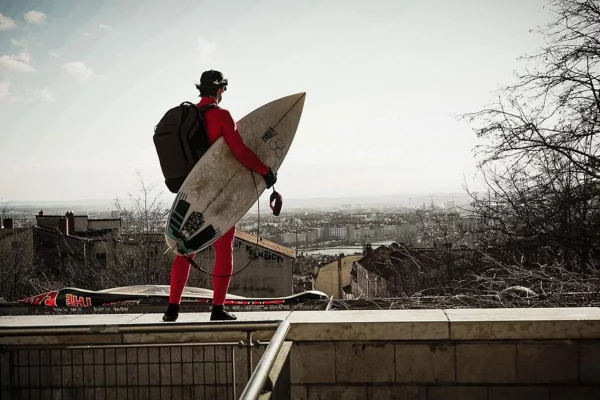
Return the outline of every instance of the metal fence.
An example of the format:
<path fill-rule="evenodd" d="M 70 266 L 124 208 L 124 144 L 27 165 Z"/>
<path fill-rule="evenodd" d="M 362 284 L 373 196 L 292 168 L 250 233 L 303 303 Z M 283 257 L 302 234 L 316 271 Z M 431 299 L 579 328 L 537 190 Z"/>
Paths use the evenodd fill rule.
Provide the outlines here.
<path fill-rule="evenodd" d="M 108 346 L 19 346 L 5 348 L 1 356 L 0 371 L 2 382 L 2 399 L 170 399 L 216 399 L 235 400 L 235 365 L 234 344 L 222 344 L 190 343 L 182 345 L 167 344 Z"/>
<path fill-rule="evenodd" d="M 229 331 L 243 330 L 247 339 L 234 342 L 209 342 L 121 344 L 65 345 L 4 345 L 0 347 L 0 399 L 58 399 L 62 400 L 81 399 L 105 400 L 112 399 L 212 399 L 219 400 L 256 399 L 265 387 L 269 390 L 268 374 L 285 339 L 289 326 L 287 322 L 275 325 L 277 329 L 267 347 L 252 338 L 253 331 L 267 329 L 270 325 L 232 326 L 223 329 Z"/>

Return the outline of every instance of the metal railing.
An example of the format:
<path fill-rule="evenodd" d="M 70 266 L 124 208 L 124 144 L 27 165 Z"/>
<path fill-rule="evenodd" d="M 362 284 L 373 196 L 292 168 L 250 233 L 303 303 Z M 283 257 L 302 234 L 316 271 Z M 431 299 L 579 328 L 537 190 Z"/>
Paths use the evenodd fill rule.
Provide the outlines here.
<path fill-rule="evenodd" d="M 265 386 L 268 380 L 268 376 L 283 344 L 290 327 L 289 322 L 283 321 L 279 326 L 266 349 L 249 381 L 241 395 L 239 400 L 254 400 L 258 399 L 259 395 L 264 392 Z M 272 383 L 271 381 L 268 388 L 272 388 Z"/>
<path fill-rule="evenodd" d="M 225 323 L 132 324 L 113 326 L 74 326 L 56 327 L 50 326 L 19 328 L 0 328 L 0 338 L 9 337 L 44 336 L 83 335 L 109 333 L 129 334 L 136 333 L 224 332 L 245 335 L 245 340 L 214 342 L 189 342 L 163 341 L 159 343 L 144 343 L 51 344 L 1 345 L 0 350 L 0 399 L 15 399 L 45 398 L 60 399 L 144 399 L 149 398 L 238 399 L 237 392 L 247 383 L 239 399 L 256 400 L 263 393 L 272 389 L 269 373 L 285 340 L 289 327 L 288 321 L 277 321 L 245 322 L 237 321 Z M 275 330 L 253 372 L 253 351 L 264 347 L 265 342 L 253 341 L 253 332 Z"/>

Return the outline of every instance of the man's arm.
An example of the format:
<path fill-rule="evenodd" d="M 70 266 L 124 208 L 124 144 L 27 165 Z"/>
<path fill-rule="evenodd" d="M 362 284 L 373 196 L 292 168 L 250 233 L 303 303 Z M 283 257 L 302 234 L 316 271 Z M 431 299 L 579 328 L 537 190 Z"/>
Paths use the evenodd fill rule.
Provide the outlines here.
<path fill-rule="evenodd" d="M 265 165 L 253 151 L 245 145 L 236 125 L 228 111 L 222 109 L 223 115 L 222 119 L 223 135 L 225 141 L 238 161 L 243 165 L 248 168 L 263 176 L 269 173 L 270 169 L 267 165 Z"/>

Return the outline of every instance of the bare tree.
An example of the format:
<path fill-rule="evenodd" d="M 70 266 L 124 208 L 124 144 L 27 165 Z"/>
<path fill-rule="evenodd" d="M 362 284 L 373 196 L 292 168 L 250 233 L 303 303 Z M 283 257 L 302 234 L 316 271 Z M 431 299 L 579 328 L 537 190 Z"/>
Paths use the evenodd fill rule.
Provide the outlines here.
<path fill-rule="evenodd" d="M 168 252 L 164 237 L 165 227 L 169 207 L 161 198 L 162 192 L 158 191 L 155 183 L 146 183 L 140 173 L 136 172 L 140 183 L 136 193 L 128 195 L 130 207 L 125 206 L 117 197 L 114 201 L 114 205 L 122 221 L 122 233 L 118 241 L 114 243 L 106 243 L 113 251 L 110 264 L 110 269 L 114 276 L 119 276 L 122 281 L 113 281 L 113 286 L 148 284 L 168 284 L 170 280 L 171 265 L 175 256 L 173 252 Z M 203 286 L 208 282 L 206 275 L 191 274 L 189 284 Z M 211 256 L 204 253 L 196 256 L 195 261 L 201 264 L 206 263 Z"/>
<path fill-rule="evenodd" d="M 0 296 L 11 302 L 23 296 L 27 296 L 43 287 L 42 281 L 35 272 L 34 263 L 33 238 L 32 240 L 31 230 L 25 229 L 19 230 L 11 230 L 11 232 L 3 231 L 0 237 Z"/>
<path fill-rule="evenodd" d="M 550 4 L 556 17 L 539 31 L 545 38 L 547 44 L 539 53 L 521 58 L 531 65 L 517 75 L 517 84 L 502 88 L 498 103 L 475 113 L 462 116 L 473 123 L 477 136 L 485 143 L 476 147 L 476 153 L 480 157 L 479 168 L 482 172 L 488 191 L 484 197 L 472 196 L 475 209 L 485 223 L 484 242 L 497 244 L 518 243 L 535 247 L 546 246 L 555 250 L 557 255 L 572 268 L 586 269 L 597 260 L 600 247 L 598 201 L 600 194 L 600 164 L 598 134 L 600 109 L 600 2 L 588 0 L 552 0 Z"/>
<path fill-rule="evenodd" d="M 0 207 L 1 219 L 3 220 L 9 216 L 13 211 L 13 209 L 9 203 L 3 200 L 5 199 L 1 198 L 0 199 Z"/>
<path fill-rule="evenodd" d="M 114 199 L 113 204 L 122 220 L 122 228 L 123 232 L 139 233 L 155 233 L 160 231 L 168 210 L 166 203 L 160 199 L 163 192 L 155 193 L 156 185 L 153 183 L 147 184 L 144 180 L 139 171 L 137 173 L 139 183 L 138 192 L 135 194 L 128 194 L 129 201 L 131 202 L 131 207 L 126 207 L 118 197 Z"/>

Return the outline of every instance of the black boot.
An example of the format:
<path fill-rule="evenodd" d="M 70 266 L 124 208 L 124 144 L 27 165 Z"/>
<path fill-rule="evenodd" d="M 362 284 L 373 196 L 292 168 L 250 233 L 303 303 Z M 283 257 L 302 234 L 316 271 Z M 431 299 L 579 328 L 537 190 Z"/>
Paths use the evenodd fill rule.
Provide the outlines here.
<path fill-rule="evenodd" d="M 237 320 L 236 316 L 225 311 L 222 305 L 213 305 L 210 319 L 211 321 L 222 320 Z"/>
<path fill-rule="evenodd" d="M 173 322 L 177 320 L 179 312 L 180 307 L 179 304 L 169 303 L 168 308 L 166 312 L 163 316 L 163 321 L 168 322 Z"/>

